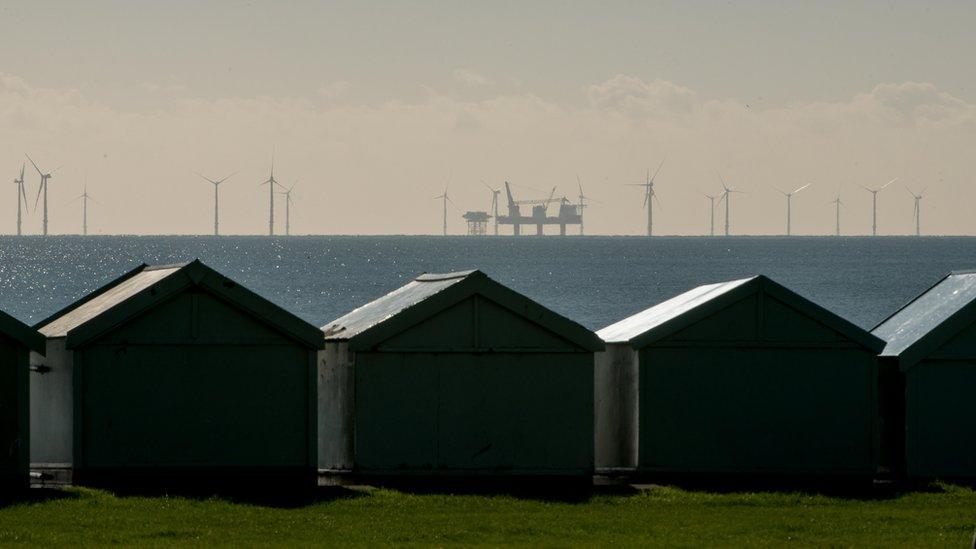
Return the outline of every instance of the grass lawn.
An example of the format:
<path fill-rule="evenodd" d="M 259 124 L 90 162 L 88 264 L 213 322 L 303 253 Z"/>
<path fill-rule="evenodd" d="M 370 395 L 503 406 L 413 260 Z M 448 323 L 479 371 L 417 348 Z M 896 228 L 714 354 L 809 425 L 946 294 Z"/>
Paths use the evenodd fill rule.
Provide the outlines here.
<path fill-rule="evenodd" d="M 968 488 L 937 484 L 932 490 L 869 498 L 837 497 L 799 493 L 711 493 L 660 487 L 629 493 L 596 493 L 561 499 L 529 496 L 417 494 L 383 489 L 328 491 L 308 501 L 287 503 L 214 498 L 120 496 L 109 492 L 79 488 L 36 492 L 29 500 L 0 505 L 0 546 L 21 543 L 44 545 L 84 544 L 169 545 L 183 544 L 230 545 L 315 544 L 340 545 L 569 545 L 768 545 L 944 546 L 969 547 L 976 524 L 976 492 Z"/>

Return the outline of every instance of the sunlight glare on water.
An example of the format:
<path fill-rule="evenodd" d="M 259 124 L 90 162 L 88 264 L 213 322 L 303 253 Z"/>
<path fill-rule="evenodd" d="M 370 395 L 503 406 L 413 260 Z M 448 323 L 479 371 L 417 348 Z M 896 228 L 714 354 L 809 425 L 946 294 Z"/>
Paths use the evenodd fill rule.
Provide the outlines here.
<path fill-rule="evenodd" d="M 0 237 L 0 308 L 29 324 L 40 320 L 141 263 L 170 264 L 198 258 L 252 290 L 318 326 L 400 286 L 419 273 L 479 268 L 495 279 L 590 328 L 600 328 L 699 284 L 765 274 L 864 327 L 871 327 L 949 271 L 976 267 L 976 238 L 787 238 L 765 237 L 700 238 L 580 237 L 522 238 L 416 237 L 90 237 L 4 237 Z"/>

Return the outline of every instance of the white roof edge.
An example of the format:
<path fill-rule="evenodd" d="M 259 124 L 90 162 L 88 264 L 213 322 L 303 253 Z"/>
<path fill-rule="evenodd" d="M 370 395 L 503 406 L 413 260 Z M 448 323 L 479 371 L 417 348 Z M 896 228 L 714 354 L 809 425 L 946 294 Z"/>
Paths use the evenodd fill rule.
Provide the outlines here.
<path fill-rule="evenodd" d="M 676 318 L 721 295 L 757 278 L 757 276 L 697 286 L 664 301 L 645 309 L 597 331 L 596 334 L 606 343 L 628 343 L 634 339 L 670 320 Z"/>

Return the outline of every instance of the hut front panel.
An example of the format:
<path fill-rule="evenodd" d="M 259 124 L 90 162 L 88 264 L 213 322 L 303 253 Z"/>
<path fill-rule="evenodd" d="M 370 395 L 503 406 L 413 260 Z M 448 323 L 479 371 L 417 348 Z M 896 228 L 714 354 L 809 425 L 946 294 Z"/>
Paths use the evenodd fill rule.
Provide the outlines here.
<path fill-rule="evenodd" d="M 76 455 L 81 468 L 152 467 L 314 467 L 311 418 L 314 354 L 262 323 L 222 301 L 201 291 L 186 292 L 129 322 L 75 353 L 80 366 L 75 386 L 80 397 Z"/>
<path fill-rule="evenodd" d="M 114 468 L 152 466 L 197 467 L 235 466 L 240 467 L 299 467 L 307 464 L 307 352 L 297 347 L 231 349 L 223 346 L 131 346 L 97 345 L 77 354 L 83 362 L 82 390 L 80 466 Z"/>
<path fill-rule="evenodd" d="M 838 474 L 874 474 L 878 448 L 877 369 L 875 356 L 836 331 L 761 290 L 639 351 L 639 465 L 646 471 L 729 473 Z"/>
<path fill-rule="evenodd" d="M 44 357 L 34 352 L 30 354 L 31 365 L 36 368 L 30 374 L 30 461 L 33 466 L 42 467 L 71 468 L 73 461 L 74 419 L 74 376 L 73 359 L 74 353 L 66 348 L 64 338 L 47 339 Z"/>
<path fill-rule="evenodd" d="M 359 471 L 369 473 L 442 473 L 475 474 L 490 473 L 586 475 L 593 467 L 593 390 L 592 355 L 584 353 L 471 354 L 463 353 L 356 353 L 356 458 Z"/>
<path fill-rule="evenodd" d="M 26 485 L 28 469 L 28 401 L 27 384 L 28 351 L 15 342 L 0 335 L 0 490 L 13 485 Z"/>
<path fill-rule="evenodd" d="M 976 360 L 924 360 L 906 371 L 907 419 L 906 439 L 908 475 L 917 477 L 936 478 L 976 478 L 976 400 L 973 395 L 976 384 Z"/>
<path fill-rule="evenodd" d="M 210 343 L 224 345 L 296 345 L 293 341 L 283 334 L 272 329 L 266 324 L 226 302 L 202 290 L 189 290 L 179 294 L 172 299 L 157 305 L 143 314 L 131 319 L 98 338 L 98 342 L 104 344 L 197 344 Z"/>
<path fill-rule="evenodd" d="M 385 340 L 377 348 L 381 350 L 399 351 L 404 350 L 423 352 L 434 350 L 442 352 L 462 350 L 466 351 L 511 350 L 545 350 L 574 351 L 574 347 L 563 338 L 495 303 L 479 296 L 474 296 L 450 307 Z"/>
<path fill-rule="evenodd" d="M 361 471 L 432 471 L 437 469 L 438 427 L 438 372 L 434 364 L 426 364 L 420 361 L 432 355 L 419 354 L 358 352 L 356 356 L 355 379 L 356 402 L 355 407 L 355 446 L 356 468 Z"/>
<path fill-rule="evenodd" d="M 760 472 L 806 473 L 827 472 L 872 473 L 874 460 L 873 357 L 861 351 L 845 350 L 740 349 L 731 347 L 707 349 L 653 348 L 642 351 L 640 359 L 640 468 L 681 472 L 712 472 L 721 473 Z"/>

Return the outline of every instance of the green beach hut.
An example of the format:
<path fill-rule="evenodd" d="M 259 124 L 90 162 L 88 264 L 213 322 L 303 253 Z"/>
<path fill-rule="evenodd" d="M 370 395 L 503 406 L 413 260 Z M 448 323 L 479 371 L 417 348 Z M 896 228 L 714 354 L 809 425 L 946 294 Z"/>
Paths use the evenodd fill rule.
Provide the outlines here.
<path fill-rule="evenodd" d="M 598 468 L 636 470 L 637 474 L 696 475 L 847 476 L 874 477 L 880 457 L 877 355 L 884 342 L 858 327 L 763 276 L 700 286 L 598 331 L 608 350 L 597 357 L 598 388 L 604 393 L 596 397 Z"/>
<path fill-rule="evenodd" d="M 31 460 L 36 468 L 72 471 L 76 483 L 97 483 L 127 480 L 151 482 L 157 478 L 208 482 L 239 477 L 256 484 L 268 479 L 312 482 L 315 472 L 315 361 L 323 341 L 321 331 L 197 261 L 184 264 L 153 267 L 141 265 L 38 324 L 37 328 L 46 338 L 47 357 L 36 364 L 31 377 Z"/>
<path fill-rule="evenodd" d="M 976 477 L 976 324 L 976 272 L 953 272 L 878 325 L 872 332 L 887 343 L 879 358 L 896 368 L 900 375 L 889 387 L 900 405 L 891 412 L 893 424 L 901 426 L 899 449 L 903 451 L 905 471 L 910 478 L 955 478 L 971 480 Z"/>
<path fill-rule="evenodd" d="M 29 394 L 28 387 L 30 356 L 31 351 L 44 354 L 44 338 L 37 332 L 6 313 L 0 311 L 0 494 L 27 487 L 29 483 Z"/>
<path fill-rule="evenodd" d="M 324 326 L 326 346 L 320 366 L 320 468 L 327 471 L 386 476 L 435 475 L 457 477 L 512 476 L 589 478 L 593 468 L 593 355 L 604 346 L 594 333 L 475 271 L 421 275 L 404 286 Z"/>

